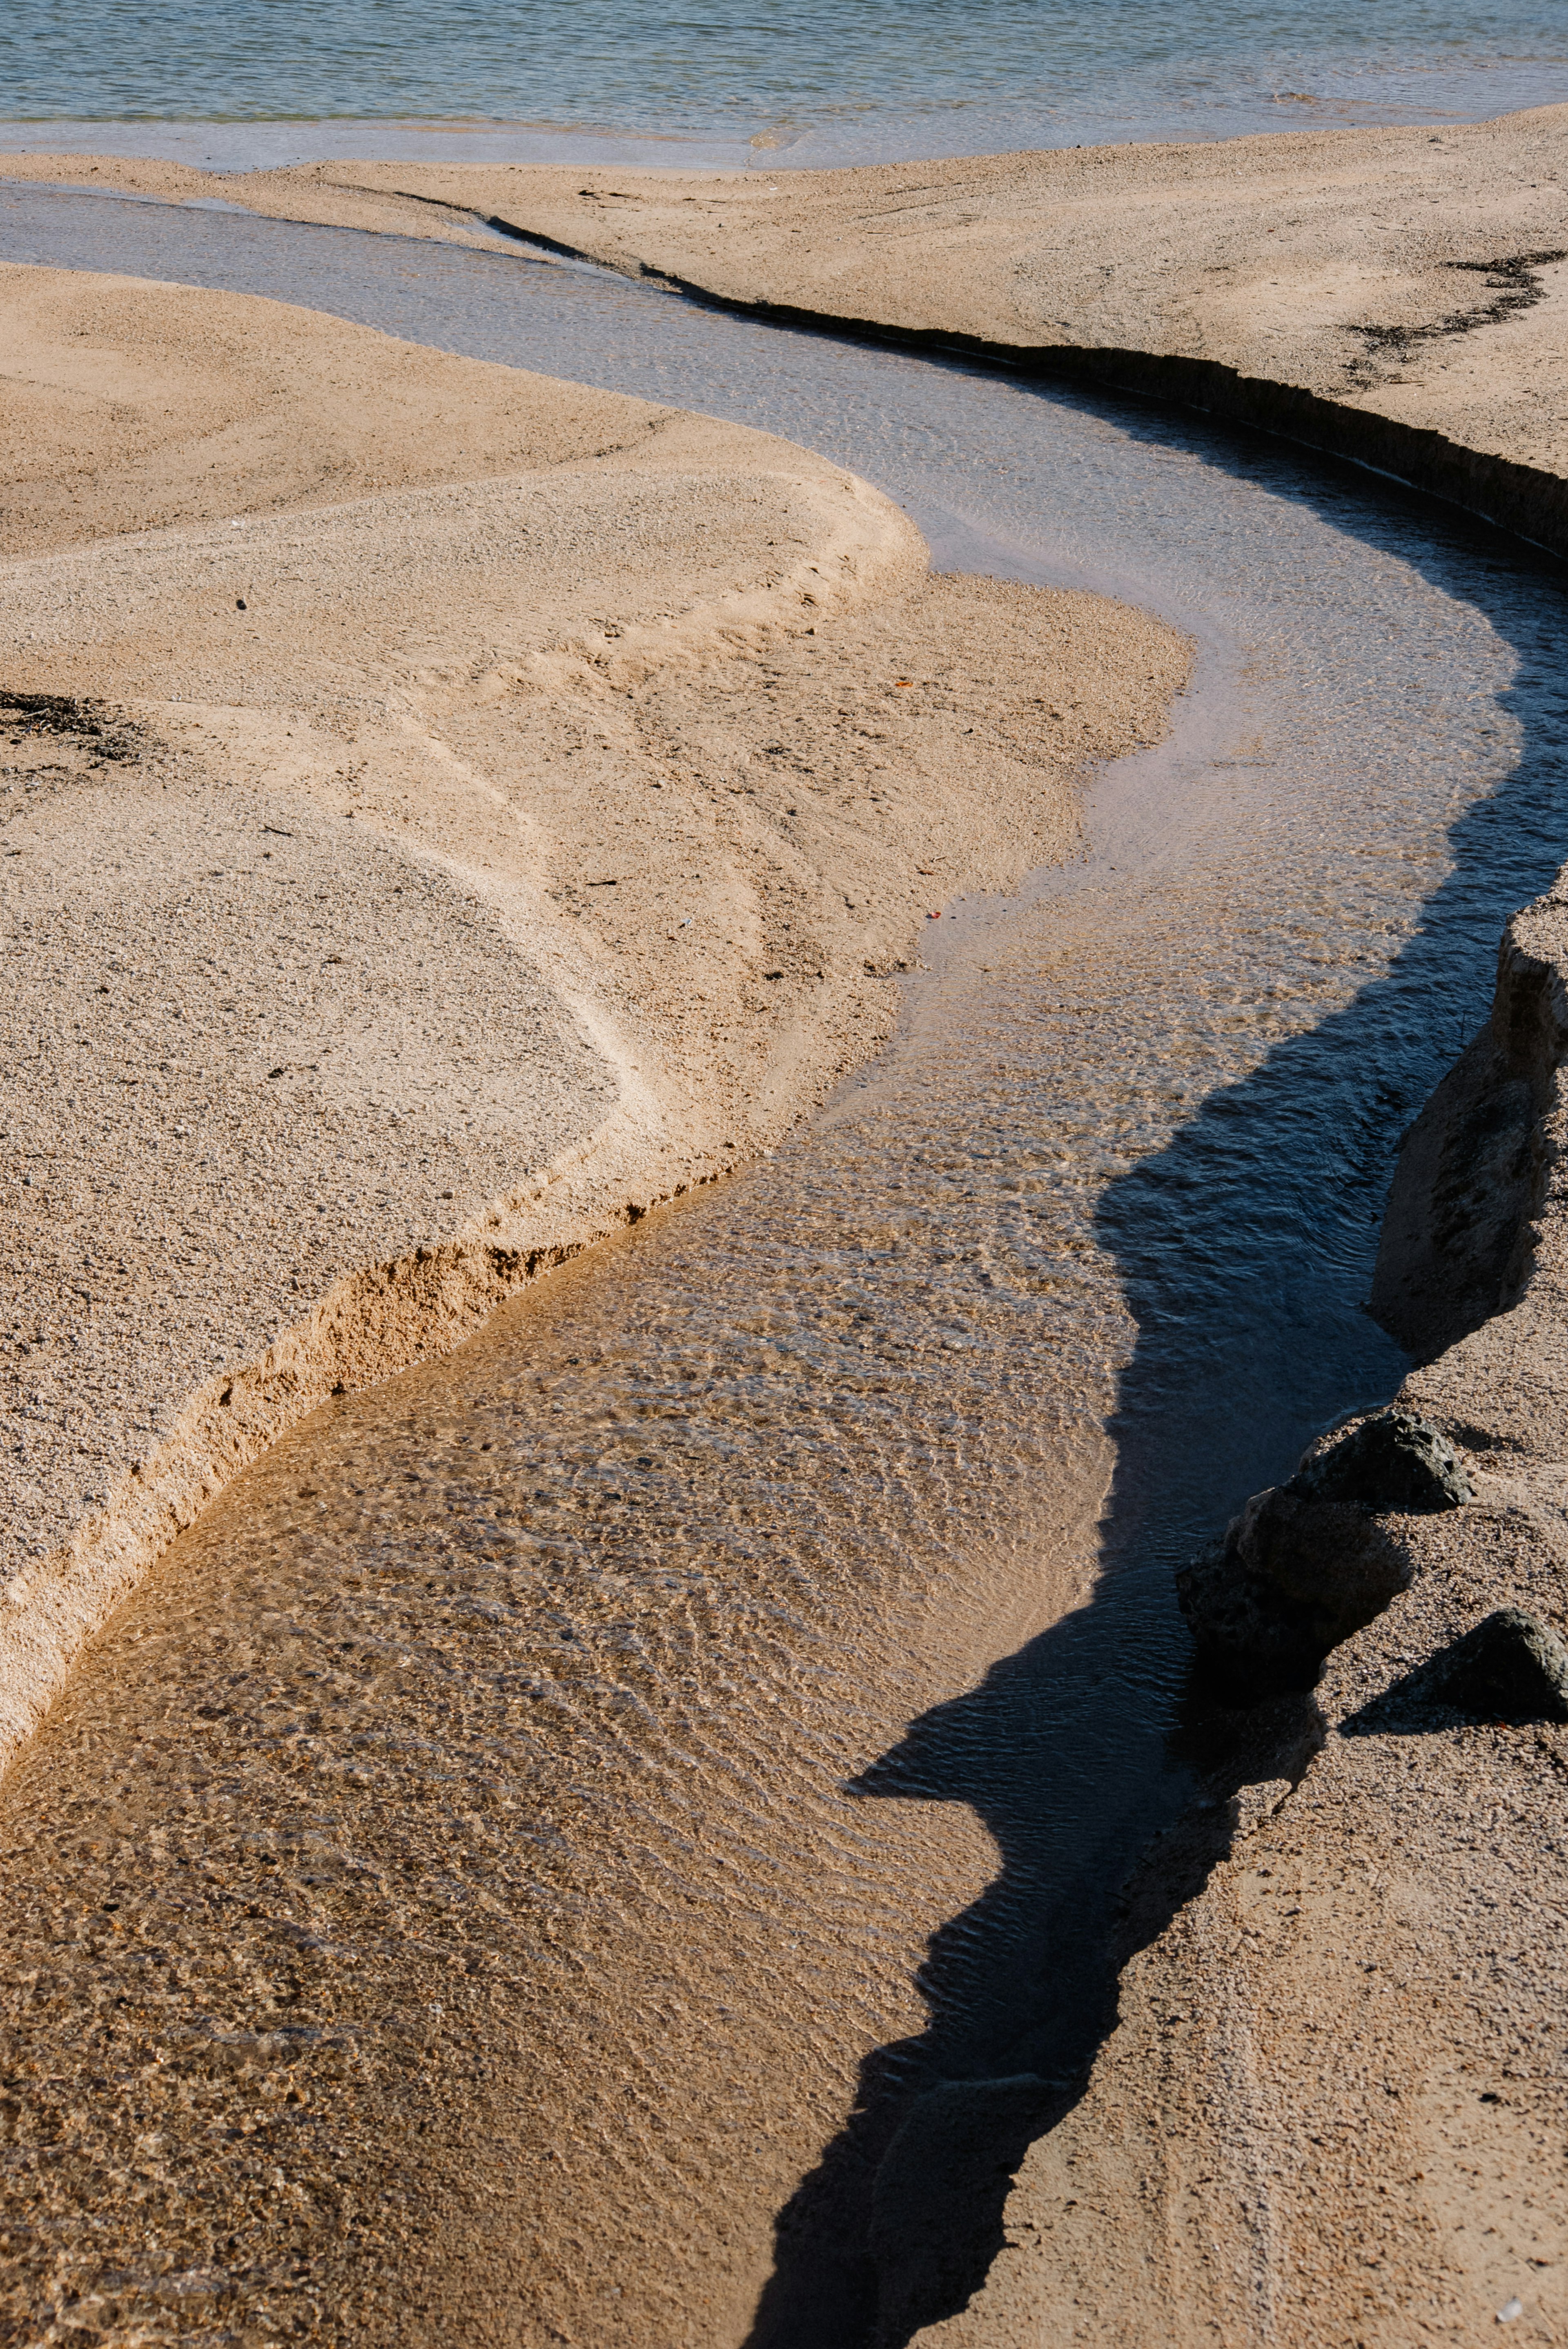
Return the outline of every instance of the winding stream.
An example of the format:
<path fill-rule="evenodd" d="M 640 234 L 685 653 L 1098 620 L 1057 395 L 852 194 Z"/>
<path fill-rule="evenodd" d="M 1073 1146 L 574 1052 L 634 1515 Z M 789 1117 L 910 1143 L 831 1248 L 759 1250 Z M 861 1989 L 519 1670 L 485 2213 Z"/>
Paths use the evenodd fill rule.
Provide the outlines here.
<path fill-rule="evenodd" d="M 317 1414 L 220 1500 L 116 1621 L 0 1800 L 15 1884 L 4 1964 L 26 1962 L 48 1856 L 73 1850 L 68 1896 L 185 1953 L 178 1996 L 211 2013 L 287 2010 L 346 2058 L 330 2126 L 384 2188 L 330 2251 L 303 2216 L 317 2292 L 377 2336 L 851 2347 L 875 2331 L 868 2211 L 876 2161 L 914 2095 L 938 2079 L 1072 2074 L 1107 2023 L 1099 1939 L 1119 1876 L 1185 1788 L 1179 1739 L 1185 1661 L 1170 1568 L 1334 1416 L 1397 1385 L 1404 1359 L 1363 1310 L 1398 1137 L 1486 1009 L 1499 929 L 1568 854 L 1568 609 L 1558 568 L 1399 489 L 1177 413 L 730 318 L 589 270 L 227 214 L 0 188 L 0 246 L 11 255 L 282 295 L 433 344 L 714 412 L 817 445 L 903 501 L 945 566 L 1109 590 L 1161 612 L 1200 639 L 1199 676 L 1168 743 L 1096 783 L 1087 859 L 944 920 L 892 1047 L 770 1162 L 644 1225 L 503 1312 L 459 1355 Z M 367 2278 L 415 2137 L 440 2242 L 380 2302 Z M 253 2270 L 296 2223 L 277 2202 L 257 2216 Z M 273 2261 L 268 2310 L 304 2308 L 308 2286 Z"/>

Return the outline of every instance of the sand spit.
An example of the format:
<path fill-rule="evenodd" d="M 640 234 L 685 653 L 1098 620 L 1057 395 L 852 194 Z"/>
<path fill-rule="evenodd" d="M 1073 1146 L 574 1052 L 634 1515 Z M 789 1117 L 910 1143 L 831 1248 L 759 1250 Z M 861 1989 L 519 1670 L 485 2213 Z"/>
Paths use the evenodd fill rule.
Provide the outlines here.
<path fill-rule="evenodd" d="M 1547 1720 L 1423 1702 L 1415 1675 L 1497 1609 L 1518 1607 L 1560 1636 L 1568 1629 L 1568 1316 L 1564 1308 L 1568 1227 L 1561 1171 L 1568 1143 L 1568 892 L 1557 891 L 1514 918 L 1503 942 L 1493 1018 L 1410 1133 L 1386 1232 L 1377 1303 L 1389 1323 L 1436 1356 L 1408 1378 L 1400 1399 L 1445 1430 L 1469 1466 L 1477 1496 L 1456 1512 L 1392 1521 L 1417 1564 L 1414 1585 L 1332 1656 L 1315 1692 L 1234 1716 L 1210 1764 L 1209 1804 L 1150 1854 L 1131 1889 L 1119 2019 L 1084 2088 L 1008 2083 L 1023 2127 L 992 2085 L 911 2127 L 899 2162 L 923 2210 L 963 2209 L 963 2240 L 901 2224 L 887 2242 L 887 2309 L 927 2318 L 922 2349 L 1069 2342 L 1148 2348 L 1191 2342 L 1398 2344 L 1477 2339 L 1503 2321 L 1518 2341 L 1561 2341 L 1568 2325 L 1568 2207 L 1561 2179 L 1568 2104 L 1560 2049 L 1568 1884 L 1568 1730 Z M 977 2209 L 991 2220 L 989 2279 L 975 2273 Z M 996 2150 L 1008 2130 L 1017 2180 L 1005 2199 Z"/>
<path fill-rule="evenodd" d="M 768 1146 L 885 1036 L 925 917 L 953 890 L 1000 885 L 1078 843 L 1077 773 L 1159 732 L 1187 655 L 1169 629 L 1099 599 L 928 575 L 923 542 L 891 502 L 811 454 L 755 433 L 432 352 L 282 305 L 100 277 L 10 268 L 0 413 L 8 481 L 0 695 L 0 880 L 6 933 L 3 1402 L 8 1449 L 0 1552 L 0 1755 L 29 1732 L 86 1637 L 203 1501 L 305 1411 L 461 1340 L 505 1294 L 593 1239 Z"/>
<path fill-rule="evenodd" d="M 956 343 L 1188 401 L 1393 471 L 1558 550 L 1568 544 L 1568 108 L 1557 105 L 1471 125 L 1272 134 L 1219 142 L 1044 151 L 838 171 L 732 173 L 333 162 L 273 172 L 215 175 L 169 163 L 62 156 L 0 156 L 6 175 L 239 204 L 272 215 L 474 242 L 477 221 L 507 224 L 560 250 L 778 316 L 856 323 L 948 347 Z"/>

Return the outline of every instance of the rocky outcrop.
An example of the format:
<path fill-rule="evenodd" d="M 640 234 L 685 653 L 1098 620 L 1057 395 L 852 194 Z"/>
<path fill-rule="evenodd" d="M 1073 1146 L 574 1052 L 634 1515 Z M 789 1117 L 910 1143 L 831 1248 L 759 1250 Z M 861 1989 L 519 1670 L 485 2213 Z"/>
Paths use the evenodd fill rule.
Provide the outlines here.
<path fill-rule="evenodd" d="M 1418 1731 L 1435 1725 L 1434 1715 L 1518 1723 L 1540 1720 L 1568 1723 L 1568 1648 L 1542 1621 L 1516 1607 L 1501 1608 L 1402 1679 L 1346 1724 L 1346 1732 Z"/>
<path fill-rule="evenodd" d="M 1544 1179 L 1544 1118 L 1554 1096 L 1557 1071 L 1568 1045 L 1568 1016 L 1561 969 L 1544 938 L 1563 901 L 1551 895 L 1516 917 L 1501 943 L 1492 1017 L 1439 1087 L 1404 1140 L 1385 1217 L 1370 1301 L 1375 1317 L 1420 1361 L 1430 1361 L 1518 1300 L 1531 1260 L 1530 1222 Z"/>
<path fill-rule="evenodd" d="M 1399 1516 L 1458 1507 L 1473 1495 L 1470 1479 L 1440 1429 L 1407 1412 L 1392 1410 L 1375 1414 L 1310 1448 L 1290 1481 L 1253 1496 L 1224 1534 L 1177 1577 L 1178 1598 L 1209 1677 L 1238 1702 L 1315 1684 L 1328 1651 L 1377 1616 L 1412 1578 L 1411 1553 L 1398 1532 Z"/>
<path fill-rule="evenodd" d="M 1472 1481 L 1442 1430 L 1416 1414 L 1394 1407 L 1362 1419 L 1343 1434 L 1332 1433 L 1309 1447 L 1288 1489 L 1309 1506 L 1354 1507 L 1366 1513 L 1402 1512 L 1426 1513 L 1460 1506 L 1473 1497 Z"/>

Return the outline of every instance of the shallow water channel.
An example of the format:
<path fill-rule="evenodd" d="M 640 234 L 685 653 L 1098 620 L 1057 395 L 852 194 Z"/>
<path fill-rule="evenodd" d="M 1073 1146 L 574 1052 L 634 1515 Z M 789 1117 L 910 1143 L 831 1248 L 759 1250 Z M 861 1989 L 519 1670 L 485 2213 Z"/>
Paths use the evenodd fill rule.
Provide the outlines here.
<path fill-rule="evenodd" d="M 1116 1881 L 1181 1793 L 1185 1650 L 1170 1569 L 1336 1415 L 1395 1388 L 1404 1360 L 1363 1308 L 1398 1138 L 1486 1009 L 1501 925 L 1568 856 L 1568 609 L 1559 567 L 1394 486 L 1174 411 L 735 319 L 593 272 L 397 239 L 0 187 L 0 252 L 281 295 L 428 342 L 725 415 L 825 449 L 903 501 L 945 565 L 1120 593 L 1192 631 L 1202 657 L 1170 742 L 1095 784 L 1085 861 L 930 925 L 894 1044 L 771 1160 L 645 1224 L 508 1309 L 458 1356 L 318 1414 L 216 1504 L 108 1634 L 0 1806 L 12 1848 L 78 1839 L 85 1888 L 95 1827 L 161 1819 L 190 1863 L 183 1930 L 211 1940 L 246 1887 L 327 1952 L 292 1977 L 298 2008 L 409 2057 L 366 2057 L 360 2145 L 418 2129 L 433 2204 L 477 2178 L 485 2219 L 451 2217 L 428 2305 L 477 2340 L 859 2345 L 874 2333 L 872 2178 L 918 2091 L 943 2078 L 1072 2075 L 1107 2023 L 1100 1938 Z M 966 2216 L 982 2263 L 1000 2191 L 993 2180 Z"/>

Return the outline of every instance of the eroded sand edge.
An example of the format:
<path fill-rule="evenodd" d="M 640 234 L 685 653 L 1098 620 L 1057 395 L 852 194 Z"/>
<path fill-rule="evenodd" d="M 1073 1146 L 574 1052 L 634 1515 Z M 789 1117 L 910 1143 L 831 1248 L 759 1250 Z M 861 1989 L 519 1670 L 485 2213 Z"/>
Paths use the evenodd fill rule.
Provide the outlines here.
<path fill-rule="evenodd" d="M 835 466 L 764 435 L 428 351 L 284 305 L 19 267 L 0 276 L 9 330 L 1 414 L 8 476 L 3 796 L 8 1154 L 0 1754 L 27 1735 L 85 1639 L 207 1497 L 319 1402 L 459 1343 L 503 1297 L 590 1242 L 768 1147 L 887 1034 L 922 925 L 955 889 L 998 885 L 1077 846 L 1077 775 L 1161 731 L 1188 656 L 1170 629 L 1100 600 L 930 575 L 923 541 L 894 504 Z"/>
<path fill-rule="evenodd" d="M 1216 142 L 1040 151 L 824 171 L 707 172 L 333 162 L 268 172 L 210 174 L 170 163 L 75 156 L 0 156 L 5 176 L 159 194 L 180 202 L 214 194 L 264 214 L 473 243 L 489 222 L 551 248 L 772 316 L 853 326 L 1173 398 L 1390 471 L 1556 550 L 1568 550 L 1568 419 L 1562 357 L 1568 333 L 1568 108 L 1556 105 L 1476 124 L 1262 135 Z"/>

